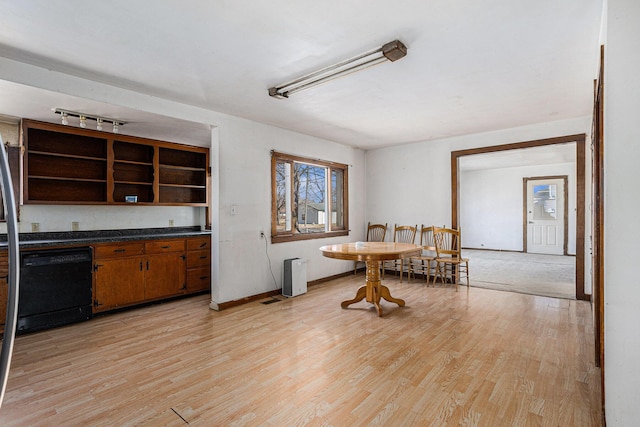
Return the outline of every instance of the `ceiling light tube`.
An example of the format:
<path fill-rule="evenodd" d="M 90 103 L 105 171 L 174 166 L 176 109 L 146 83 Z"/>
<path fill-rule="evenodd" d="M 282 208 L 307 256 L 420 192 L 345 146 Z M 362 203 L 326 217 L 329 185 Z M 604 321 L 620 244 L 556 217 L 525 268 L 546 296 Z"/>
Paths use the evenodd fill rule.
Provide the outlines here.
<path fill-rule="evenodd" d="M 327 82 L 373 66 L 381 63 L 387 61 L 393 62 L 406 56 L 407 49 L 405 45 L 397 39 L 376 49 L 369 51 L 346 60 L 305 75 L 287 83 L 270 88 L 268 92 L 270 96 L 278 98 L 287 98 L 292 94 Z"/>

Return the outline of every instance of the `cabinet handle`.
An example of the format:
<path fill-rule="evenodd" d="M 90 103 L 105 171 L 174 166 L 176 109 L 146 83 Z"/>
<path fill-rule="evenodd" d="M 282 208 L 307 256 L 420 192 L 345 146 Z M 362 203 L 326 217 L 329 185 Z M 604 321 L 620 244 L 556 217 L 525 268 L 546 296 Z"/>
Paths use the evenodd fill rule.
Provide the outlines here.
<path fill-rule="evenodd" d="M 205 255 L 201 256 L 200 255 L 200 259 L 205 259 L 208 257 Z"/>
<path fill-rule="evenodd" d="M 148 272 L 149 269 L 149 262 L 147 259 L 146 264 L 146 268 Z"/>
<path fill-rule="evenodd" d="M 200 276 L 200 280 L 203 280 L 208 279 L 208 276 Z"/>
<path fill-rule="evenodd" d="M 118 249 L 114 250 L 114 253 L 122 253 L 126 252 L 126 249 Z"/>
<path fill-rule="evenodd" d="M 160 247 L 163 249 L 168 249 L 172 246 L 168 245 L 165 245 Z"/>
<path fill-rule="evenodd" d="M 207 242 L 205 242 L 201 244 L 200 247 L 201 248 L 205 247 L 207 244 Z"/>
<path fill-rule="evenodd" d="M 143 271 L 143 263 L 141 260 L 140 265 L 140 271 Z"/>

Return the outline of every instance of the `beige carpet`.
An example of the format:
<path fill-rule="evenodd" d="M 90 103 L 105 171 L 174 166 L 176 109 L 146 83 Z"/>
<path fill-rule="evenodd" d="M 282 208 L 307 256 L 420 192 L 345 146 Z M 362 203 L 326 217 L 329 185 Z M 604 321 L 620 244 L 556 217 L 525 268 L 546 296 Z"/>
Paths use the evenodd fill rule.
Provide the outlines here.
<path fill-rule="evenodd" d="M 575 299 L 575 256 L 564 256 L 481 250 L 463 250 L 463 256 L 469 258 L 470 284 L 476 287 L 507 291 L 560 298 Z"/>

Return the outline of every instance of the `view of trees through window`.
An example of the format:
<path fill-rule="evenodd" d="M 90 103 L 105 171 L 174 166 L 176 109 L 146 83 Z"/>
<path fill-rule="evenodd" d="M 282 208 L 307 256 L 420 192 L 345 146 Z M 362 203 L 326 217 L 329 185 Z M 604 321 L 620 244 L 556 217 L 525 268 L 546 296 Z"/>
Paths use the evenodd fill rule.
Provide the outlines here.
<path fill-rule="evenodd" d="M 272 220 L 275 234 L 293 235 L 329 233 L 337 231 L 345 231 L 345 200 L 346 166 L 320 161 L 313 161 L 274 153 L 275 164 L 273 181 L 275 192 L 275 216 Z"/>

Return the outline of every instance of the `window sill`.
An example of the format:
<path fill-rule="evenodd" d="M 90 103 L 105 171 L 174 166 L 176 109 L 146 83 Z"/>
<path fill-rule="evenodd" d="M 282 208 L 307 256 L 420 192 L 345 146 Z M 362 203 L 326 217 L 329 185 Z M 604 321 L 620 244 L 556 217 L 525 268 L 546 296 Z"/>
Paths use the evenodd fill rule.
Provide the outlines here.
<path fill-rule="evenodd" d="M 334 237 L 350 235 L 348 230 L 340 230 L 326 233 L 310 233 L 288 234 L 282 234 L 271 236 L 271 243 L 280 243 L 285 242 L 307 240 L 327 238 Z"/>

